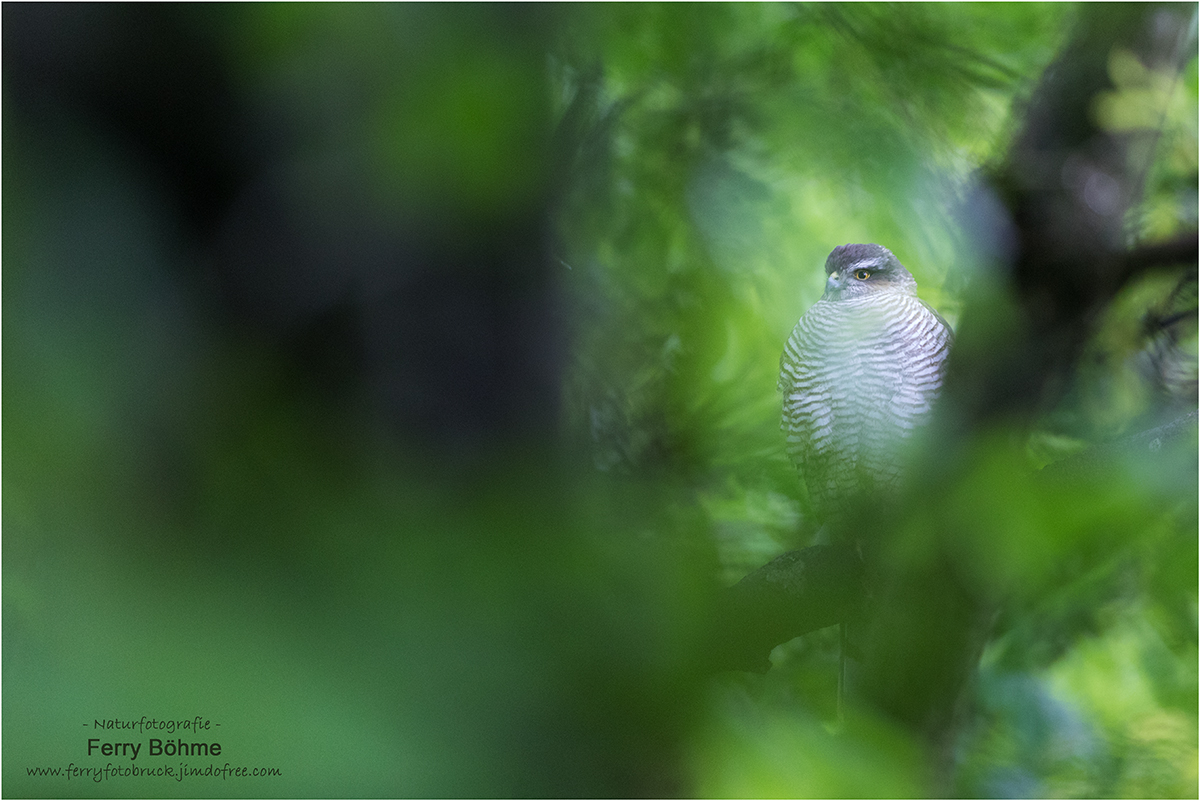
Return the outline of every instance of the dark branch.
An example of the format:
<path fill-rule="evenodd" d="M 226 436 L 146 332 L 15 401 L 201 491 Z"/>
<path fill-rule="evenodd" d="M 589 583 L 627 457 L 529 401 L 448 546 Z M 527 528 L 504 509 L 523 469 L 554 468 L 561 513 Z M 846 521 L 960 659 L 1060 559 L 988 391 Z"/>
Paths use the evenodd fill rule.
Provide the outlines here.
<path fill-rule="evenodd" d="M 714 618 L 712 653 L 714 669 L 765 672 L 770 668 L 769 654 L 774 647 L 803 634 L 841 622 L 858 607 L 862 596 L 863 564 L 849 546 L 820 545 L 785 553 L 748 575 L 736 585 L 723 591 L 718 598 Z"/>
<path fill-rule="evenodd" d="M 1040 473 L 1046 480 L 1057 481 L 1085 479 L 1111 469 L 1122 457 L 1150 452 L 1155 453 L 1169 449 L 1185 437 L 1194 443 L 1200 411 L 1194 410 L 1172 422 L 1122 438 L 1113 442 L 1096 445 L 1068 458 L 1046 466 Z"/>
<path fill-rule="evenodd" d="M 1182 266 L 1188 267 L 1194 274 L 1200 254 L 1200 240 L 1196 231 L 1192 231 L 1165 242 L 1145 245 L 1129 252 L 1125 257 L 1122 272 L 1122 279 L 1126 281 L 1142 273 L 1158 269 Z"/>

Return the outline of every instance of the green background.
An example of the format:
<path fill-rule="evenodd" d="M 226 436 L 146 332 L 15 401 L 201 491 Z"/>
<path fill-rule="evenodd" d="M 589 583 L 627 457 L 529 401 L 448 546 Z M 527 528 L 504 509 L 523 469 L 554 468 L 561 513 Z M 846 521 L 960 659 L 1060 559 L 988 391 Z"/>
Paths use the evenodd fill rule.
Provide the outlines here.
<path fill-rule="evenodd" d="M 1003 3 L 484 6 L 290 5 L 4 9 L 3 532 L 3 794 L 12 797 L 619 797 L 623 796 L 902 797 L 928 793 L 928 770 L 915 737 L 862 709 L 839 728 L 835 708 L 836 630 L 823 630 L 778 647 L 769 674 L 705 674 L 702 633 L 713 591 L 814 536 L 803 489 L 784 453 L 775 385 L 780 351 L 793 323 L 822 292 L 824 258 L 835 245 L 869 240 L 889 246 L 918 279 L 921 296 L 957 325 L 966 287 L 988 268 L 963 209 L 982 168 L 1004 157 L 1034 86 L 1090 6 Z M 989 431 L 953 496 L 934 500 L 961 524 L 971 565 L 1010 599 L 982 660 L 957 759 L 957 793 L 993 797 L 1196 797 L 1197 789 L 1196 443 L 1161 458 L 1120 458 L 1096 482 L 1045 488 L 1030 471 L 1096 443 L 1158 425 L 1195 406 L 1195 320 L 1168 353 L 1179 385 L 1157 390 L 1144 376 L 1146 310 L 1191 309 L 1163 274 L 1127 286 L 1101 322 L 1071 391 L 1029 431 Z M 531 309 L 530 367 L 503 394 L 518 411 L 471 416 L 458 408 L 493 379 L 437 384 L 437 365 L 399 376 L 398 398 L 431 417 L 380 414 L 372 377 L 290 350 L 329 304 L 368 304 L 393 267 L 369 250 L 379 231 L 430 250 L 434 304 L 460 282 L 487 287 L 480 309 Z M 1161 128 L 1143 199 L 1126 223 L 1131 242 L 1159 242 L 1196 226 L 1197 59 L 1173 77 L 1112 53 L 1113 92 L 1093 100 L 1094 115 L 1111 130 Z M 85 753 L 94 718 L 214 720 L 224 764 L 281 769 L 278 778 L 63 780 L 30 777 L 26 768 L 102 764 Z M 210 280 L 226 234 L 261 208 L 257 180 L 300 226 L 279 236 L 299 243 L 294 260 L 237 262 L 265 299 L 232 316 Z M 467 343 L 429 353 L 472 353 L 483 344 L 477 315 L 454 313 L 406 332 L 402 348 L 462 331 Z M 224 182 L 206 216 L 190 206 L 195 186 Z M 306 248 L 323 249 L 326 273 L 303 273 Z M 531 268 L 490 257 L 526 251 Z M 185 145 L 155 151 L 159 129 Z M 1020 437 L 1021 465 L 1005 462 Z"/>

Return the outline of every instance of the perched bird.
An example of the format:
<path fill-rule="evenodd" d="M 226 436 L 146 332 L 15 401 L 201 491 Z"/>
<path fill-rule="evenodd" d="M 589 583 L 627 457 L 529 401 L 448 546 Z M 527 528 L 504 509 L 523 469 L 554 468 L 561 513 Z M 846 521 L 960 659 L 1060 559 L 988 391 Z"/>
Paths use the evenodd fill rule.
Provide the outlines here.
<path fill-rule="evenodd" d="M 783 395 L 782 428 L 786 434 L 789 453 L 798 466 L 819 523 L 836 528 L 868 493 L 873 500 L 894 490 L 901 480 L 904 441 L 927 419 L 938 396 L 952 339 L 951 329 L 937 313 L 916 296 L 917 281 L 889 250 L 876 244 L 847 244 L 833 249 L 825 264 L 827 279 L 824 294 L 797 322 L 782 354 L 778 387 Z M 859 625 L 846 617 L 841 620 L 837 700 L 841 720 L 847 682 L 846 654 L 859 652 L 849 628 Z"/>
<path fill-rule="evenodd" d="M 789 450 L 807 487 L 814 511 L 821 524 L 836 524 L 865 492 L 874 495 L 894 489 L 901 478 L 903 442 L 926 420 L 939 393 L 953 332 L 939 314 L 916 296 L 917 281 L 889 250 L 876 244 L 847 244 L 833 249 L 825 264 L 827 279 L 824 294 L 797 322 L 784 348 L 778 387 L 783 396 L 783 426 Z"/>

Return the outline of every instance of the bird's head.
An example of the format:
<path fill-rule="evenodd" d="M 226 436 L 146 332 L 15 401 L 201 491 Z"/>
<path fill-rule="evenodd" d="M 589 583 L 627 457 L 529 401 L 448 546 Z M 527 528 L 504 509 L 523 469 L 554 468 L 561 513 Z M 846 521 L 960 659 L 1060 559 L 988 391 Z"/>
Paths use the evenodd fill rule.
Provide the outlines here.
<path fill-rule="evenodd" d="M 869 297 L 881 294 L 916 294 L 916 281 L 909 272 L 888 249 L 876 244 L 847 244 L 835 248 L 826 260 L 825 270 L 828 276 L 823 299 L 836 300 Z"/>

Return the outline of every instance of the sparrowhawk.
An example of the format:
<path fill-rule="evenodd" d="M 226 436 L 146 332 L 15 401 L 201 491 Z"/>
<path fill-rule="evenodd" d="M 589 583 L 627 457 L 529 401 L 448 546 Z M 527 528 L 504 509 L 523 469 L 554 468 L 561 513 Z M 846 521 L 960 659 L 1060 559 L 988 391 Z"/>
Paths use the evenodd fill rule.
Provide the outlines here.
<path fill-rule="evenodd" d="M 864 493 L 886 492 L 898 484 L 903 460 L 902 443 L 927 419 L 940 389 L 953 334 L 943 318 L 916 296 L 916 280 L 889 250 L 876 244 L 847 244 L 834 249 L 825 263 L 827 278 L 824 294 L 799 320 L 785 346 L 778 386 L 783 395 L 783 422 L 789 453 L 799 468 L 819 522 L 832 523 L 844 517 L 850 504 Z"/>

